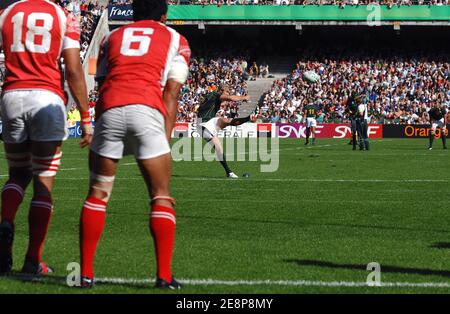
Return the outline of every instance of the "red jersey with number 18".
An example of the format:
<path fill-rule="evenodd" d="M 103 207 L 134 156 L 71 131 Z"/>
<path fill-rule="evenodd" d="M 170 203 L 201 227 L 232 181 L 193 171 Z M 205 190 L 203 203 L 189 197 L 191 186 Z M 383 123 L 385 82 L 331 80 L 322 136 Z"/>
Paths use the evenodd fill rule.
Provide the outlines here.
<path fill-rule="evenodd" d="M 0 14 L 0 45 L 4 50 L 5 55 L 6 77 L 3 87 L 3 91 L 20 90 L 47 90 L 58 94 L 62 99 L 66 99 L 63 87 L 63 78 L 60 65 L 61 52 L 65 49 L 80 48 L 80 26 L 73 16 L 51 1 L 41 0 L 22 0 L 11 5 Z"/>
<path fill-rule="evenodd" d="M 163 115 L 167 114 L 166 108 L 163 102 L 163 91 L 170 71 L 176 62 L 183 62 L 188 66 L 191 52 L 187 40 L 174 30 L 159 22 L 148 20 L 143 20 L 122 27 L 115 30 L 106 36 L 102 43 L 97 68 L 97 79 L 103 79 L 103 83 L 100 89 L 100 94 L 96 109 L 97 116 L 111 108 L 135 104 L 150 106 L 160 111 Z"/>

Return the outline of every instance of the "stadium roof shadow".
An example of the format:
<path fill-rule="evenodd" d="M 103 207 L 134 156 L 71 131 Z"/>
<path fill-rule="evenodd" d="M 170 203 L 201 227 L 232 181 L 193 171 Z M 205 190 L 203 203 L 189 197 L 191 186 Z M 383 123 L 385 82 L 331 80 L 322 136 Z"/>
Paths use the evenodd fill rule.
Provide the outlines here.
<path fill-rule="evenodd" d="M 444 270 L 437 270 L 422 268 L 414 268 L 404 267 L 389 265 L 381 265 L 381 273 L 392 273 L 409 274 L 426 275 L 430 275 L 446 277 L 450 277 L 450 271 Z M 294 263 L 300 266 L 312 266 L 326 268 L 342 269 L 359 270 L 366 271 L 367 265 L 357 264 L 340 264 L 332 262 L 315 260 L 288 259 L 285 259 L 284 262 L 289 263 Z"/>

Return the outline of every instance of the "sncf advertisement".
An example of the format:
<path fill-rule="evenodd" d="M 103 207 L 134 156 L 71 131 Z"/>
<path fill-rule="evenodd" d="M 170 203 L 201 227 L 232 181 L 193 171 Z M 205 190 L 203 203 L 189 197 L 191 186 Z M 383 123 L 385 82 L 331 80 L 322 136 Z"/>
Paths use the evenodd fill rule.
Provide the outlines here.
<path fill-rule="evenodd" d="M 316 138 L 351 138 L 351 128 L 349 124 L 318 124 L 316 127 Z M 285 124 L 280 123 L 276 125 L 276 133 L 278 138 L 306 138 L 306 124 L 295 123 Z M 383 138 L 383 125 L 379 124 L 369 124 L 368 129 L 368 134 L 369 138 Z"/>
<path fill-rule="evenodd" d="M 218 137 L 231 138 L 250 138 L 267 137 L 290 138 L 306 138 L 306 128 L 305 124 L 297 123 L 280 123 L 276 124 L 270 123 L 246 123 L 236 127 L 228 127 L 218 132 Z M 369 138 L 429 138 L 430 125 L 397 125 L 369 124 L 368 129 Z M 318 124 L 316 128 L 316 134 L 317 138 L 329 138 L 342 139 L 351 137 L 351 129 L 349 124 Z M 172 136 L 173 138 L 190 137 L 200 137 L 196 123 L 186 122 L 180 122 L 175 124 Z M 69 137 L 81 137 L 81 132 L 79 122 L 76 125 L 68 128 L 69 133 Z M 442 131 L 438 128 L 435 135 L 436 138 L 440 138 Z M 446 136 L 449 137 L 449 130 L 450 125 L 448 125 L 446 131 Z"/>

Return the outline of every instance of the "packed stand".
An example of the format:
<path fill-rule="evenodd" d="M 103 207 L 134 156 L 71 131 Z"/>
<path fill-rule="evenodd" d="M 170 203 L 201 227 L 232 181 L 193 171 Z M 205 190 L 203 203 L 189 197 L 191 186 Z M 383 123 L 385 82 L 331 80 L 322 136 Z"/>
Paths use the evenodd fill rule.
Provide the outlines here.
<path fill-rule="evenodd" d="M 56 2 L 70 12 L 79 20 L 81 28 L 81 37 L 80 42 L 81 46 L 80 53 L 80 57 L 83 62 L 92 39 L 97 25 L 100 18 L 102 14 L 106 7 L 101 6 L 98 1 L 94 0 L 58 0 Z"/>
<path fill-rule="evenodd" d="M 196 120 L 196 112 L 203 97 L 209 92 L 216 91 L 221 84 L 227 84 L 230 88 L 230 93 L 240 96 L 247 94 L 247 83 L 248 75 L 246 71 L 248 65 L 244 58 L 231 58 L 233 59 L 221 58 L 206 59 L 200 58 L 192 58 L 190 65 L 190 75 L 187 82 L 182 89 L 179 101 L 179 108 L 177 117 L 177 121 L 192 122 Z M 221 105 L 218 115 L 225 117 L 236 117 L 238 110 L 238 103 L 232 102 L 226 102 Z"/>
<path fill-rule="evenodd" d="M 314 58 L 315 53 L 311 53 L 311 58 L 305 57 L 298 62 L 290 75 L 283 79 L 275 81 L 260 105 L 260 114 L 259 118 L 265 122 L 301 122 L 303 117 L 303 108 L 306 104 L 313 103 L 319 111 L 318 123 L 348 122 L 348 116 L 345 110 L 345 106 L 349 95 L 355 91 L 362 95 L 366 95 L 370 120 L 374 123 L 419 124 L 428 123 L 427 110 L 436 102 L 441 105 L 450 106 L 450 65 L 447 61 L 409 57 L 372 58 L 347 56 Z M 303 78 L 303 74 L 311 69 L 320 75 L 320 80 L 316 83 L 309 83 Z"/>

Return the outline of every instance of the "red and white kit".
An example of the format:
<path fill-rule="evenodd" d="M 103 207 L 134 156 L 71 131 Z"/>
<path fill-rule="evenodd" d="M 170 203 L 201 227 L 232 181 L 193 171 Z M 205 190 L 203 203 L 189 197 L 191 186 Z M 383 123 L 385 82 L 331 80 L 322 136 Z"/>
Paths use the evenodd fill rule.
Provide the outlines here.
<path fill-rule="evenodd" d="M 80 27 L 75 18 L 53 2 L 44 0 L 23 0 L 13 4 L 3 11 L 0 16 L 0 44 L 5 54 L 6 78 L 3 86 L 2 105 L 3 135 L 6 143 L 20 143 L 30 139 L 36 141 L 56 141 L 65 139 L 68 135 L 65 127 L 66 113 L 65 105 L 66 97 L 63 87 L 64 80 L 60 64 L 61 54 L 64 49 L 80 48 Z"/>
<path fill-rule="evenodd" d="M 147 159 L 156 157 L 170 152 L 170 148 L 166 138 L 164 119 L 167 113 L 163 98 L 163 90 L 168 79 L 172 79 L 183 84 L 188 76 L 188 65 L 191 53 L 187 40 L 174 30 L 159 22 L 147 20 L 143 20 L 120 28 L 112 32 L 103 40 L 98 63 L 97 78 L 103 80 L 96 109 L 97 119 L 91 150 L 102 156 L 120 160 L 124 154 L 134 154 L 137 159 Z"/>

